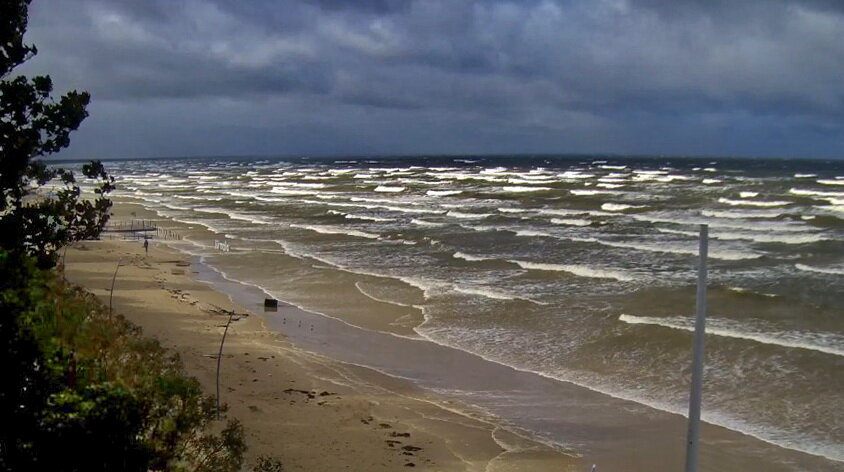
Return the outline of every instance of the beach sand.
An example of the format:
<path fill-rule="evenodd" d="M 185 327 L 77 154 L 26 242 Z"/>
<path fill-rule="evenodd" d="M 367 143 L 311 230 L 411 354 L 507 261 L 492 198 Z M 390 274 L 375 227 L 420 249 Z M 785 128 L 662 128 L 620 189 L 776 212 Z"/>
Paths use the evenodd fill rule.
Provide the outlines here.
<path fill-rule="evenodd" d="M 158 243 L 151 244 L 148 256 L 139 241 L 106 240 L 77 243 L 66 251 L 66 276 L 70 282 L 86 287 L 108 306 L 111 282 L 117 264 L 120 260 L 113 297 L 113 310 L 143 328 L 145 335 L 153 337 L 180 355 L 188 373 L 198 378 L 209 395 L 215 392 L 216 355 L 227 317 L 214 307 L 245 314 L 232 323 L 226 339 L 221 372 L 221 398 L 229 408 L 228 415 L 242 420 L 247 436 L 247 463 L 263 454 L 281 458 L 286 470 L 328 471 L 347 470 L 371 471 L 403 469 L 407 467 L 449 471 L 550 471 L 583 470 L 586 466 L 576 459 L 498 427 L 494 421 L 461 405 L 449 404 L 405 381 L 315 354 L 294 346 L 282 333 L 267 329 L 265 315 L 237 306 L 226 295 L 197 280 L 189 257 Z"/>

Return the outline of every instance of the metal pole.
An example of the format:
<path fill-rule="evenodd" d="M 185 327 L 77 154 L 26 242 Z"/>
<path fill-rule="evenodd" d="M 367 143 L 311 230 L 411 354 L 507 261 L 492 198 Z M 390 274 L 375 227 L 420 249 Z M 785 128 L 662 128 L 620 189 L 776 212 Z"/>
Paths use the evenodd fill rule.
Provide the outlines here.
<path fill-rule="evenodd" d="M 224 332 L 222 337 L 217 359 L 216 384 L 216 397 L 217 419 L 220 420 L 220 377 L 221 363 L 223 348 L 229 326 L 235 313 L 232 309 L 229 314 L 229 318 L 225 326 Z"/>
<path fill-rule="evenodd" d="M 113 296 L 116 277 L 118 270 L 121 265 L 122 259 L 119 259 L 113 275 L 111 286 L 109 301 L 109 319 L 113 318 L 112 317 Z"/>
<path fill-rule="evenodd" d="M 706 313 L 708 239 L 708 225 L 700 225 L 699 258 L 697 290 L 696 315 L 694 338 L 691 390 L 690 394 L 689 405 L 687 444 L 685 472 L 697 472 L 698 466 L 699 439 L 700 435 L 700 418 L 702 391 Z"/>

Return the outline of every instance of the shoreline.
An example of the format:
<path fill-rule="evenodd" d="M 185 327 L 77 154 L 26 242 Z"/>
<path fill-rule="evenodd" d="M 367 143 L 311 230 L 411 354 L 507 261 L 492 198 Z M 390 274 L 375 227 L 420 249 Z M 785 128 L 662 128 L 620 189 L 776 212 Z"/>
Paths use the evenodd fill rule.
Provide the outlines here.
<path fill-rule="evenodd" d="M 214 353 L 219 346 L 220 317 L 206 313 L 212 304 L 252 314 L 232 324 L 225 346 L 222 374 L 222 401 L 229 404 L 232 416 L 241 420 L 246 427 L 249 459 L 261 454 L 278 454 L 288 470 L 332 470 L 345 467 L 352 470 L 390 470 L 411 465 L 429 470 L 516 470 L 578 470 L 582 467 L 571 457 L 502 430 L 494 423 L 466 415 L 461 408 L 448 409 L 431 394 L 407 382 L 371 369 L 331 359 L 295 346 L 282 334 L 269 329 L 264 315 L 233 303 L 229 296 L 196 279 L 193 265 L 185 267 L 185 256 L 173 250 L 153 247 L 145 258 L 140 243 L 129 241 L 82 242 L 68 250 L 66 272 L 69 281 L 81 285 L 105 301 L 108 297 L 107 287 L 117 260 L 123 258 L 127 265 L 120 267 L 114 294 L 115 310 L 143 328 L 145 333 L 180 353 L 188 373 L 198 378 L 208 393 L 213 393 Z M 280 434 L 279 429 L 288 429 L 290 434 Z M 290 441 L 289 437 L 298 435 L 300 440 Z"/>
<path fill-rule="evenodd" d="M 359 338 L 347 331 L 360 345 L 383 344 L 375 338 L 389 331 L 389 336 L 405 344 L 398 345 L 372 360 L 372 356 L 358 363 L 363 369 L 395 378 L 412 379 L 416 386 L 439 397 L 443 396 L 438 387 L 449 388 L 466 379 L 451 376 L 452 385 L 432 385 L 420 381 L 443 375 L 442 371 L 416 372 L 404 376 L 400 370 L 420 360 L 429 360 L 430 352 L 415 357 L 408 355 L 381 369 L 377 362 L 395 357 L 393 353 L 406 351 L 407 342 L 417 341 L 438 346 L 433 351 L 457 350 L 460 365 L 469 366 L 493 376 L 515 376 L 517 380 L 508 380 L 503 384 L 496 384 L 495 388 L 514 389 L 525 383 L 556 398 L 560 406 L 553 419 L 541 415 L 548 412 L 526 412 L 507 410 L 530 424 L 522 429 L 540 440 L 548 427 L 554 427 L 567 440 L 547 439 L 553 444 L 572 444 L 571 448 L 585 455 L 578 467 L 583 468 L 597 460 L 600 469 L 651 470 L 675 466 L 682 463 L 683 441 L 686 420 L 676 413 L 663 411 L 629 400 L 621 399 L 594 389 L 527 370 L 523 370 L 418 336 L 403 336 L 387 328 L 392 325 L 382 322 L 382 329 L 354 325 L 355 320 L 335 317 L 311 310 L 310 315 L 344 325 L 352 331 L 357 330 L 369 333 Z M 777 446 L 743 433 L 711 424 L 704 424 L 704 438 L 712 452 L 702 457 L 702 470 L 719 470 L 725 465 L 746 470 L 757 470 L 763 463 L 755 463 L 762 457 L 773 456 L 763 461 L 765 465 L 780 465 L 765 470 L 804 470 L 798 464 L 818 470 L 844 470 L 841 464 L 806 453 Z M 156 219 L 170 222 L 197 237 L 192 243 L 204 248 L 211 239 L 225 236 L 209 229 L 196 227 L 194 223 L 171 218 L 132 202 L 120 203 L 120 207 L 137 207 Z M 326 343 L 307 346 L 307 340 L 295 337 L 282 326 L 274 326 L 274 330 L 286 332 L 294 343 L 331 358 L 353 363 L 353 352 L 326 352 Z M 453 395 L 449 401 L 470 403 L 479 410 L 485 410 L 483 402 L 466 401 L 466 396 Z M 719 444 L 731 443 L 748 453 L 719 451 Z M 494 417 L 507 419 L 510 426 L 514 415 L 499 411 L 491 413 Z M 266 293 L 264 287 L 234 279 L 233 284 L 251 286 Z M 467 384 L 467 389 L 476 389 L 486 381 Z M 584 441 L 598 448 L 590 451 L 581 447 Z M 204 263 L 208 269 L 223 272 L 211 263 Z M 547 402 L 547 398 L 535 396 L 530 401 Z M 230 297 L 235 290 L 220 290 Z M 611 397 L 608 402 L 601 398 L 599 406 L 596 397 Z M 373 275 L 352 272 L 356 276 L 369 277 Z M 341 339 L 348 347 L 355 342 Z M 280 300 L 287 298 L 281 295 L 272 295 Z M 439 358 L 455 363 L 447 356 Z M 652 437 L 652 441 L 645 440 L 642 435 Z M 188 255 L 202 257 L 188 250 Z M 608 407 L 617 411 L 603 411 Z M 496 365 L 491 368 L 483 363 Z M 585 396 L 581 390 L 589 390 Z"/>

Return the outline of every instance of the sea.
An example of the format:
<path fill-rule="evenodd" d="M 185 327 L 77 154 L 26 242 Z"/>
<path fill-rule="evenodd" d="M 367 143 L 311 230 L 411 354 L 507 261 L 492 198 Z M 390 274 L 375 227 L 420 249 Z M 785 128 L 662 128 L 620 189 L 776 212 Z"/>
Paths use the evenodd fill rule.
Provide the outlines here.
<path fill-rule="evenodd" d="M 221 158 L 111 161 L 106 166 L 117 178 L 116 199 L 141 204 L 163 220 L 201 231 L 172 242 L 232 280 L 241 281 L 313 313 L 404 341 L 448 347 L 514 370 L 590 391 L 599 404 L 601 397 L 682 418 L 687 413 L 700 225 L 709 225 L 708 306 L 703 421 L 789 453 L 784 470 L 843 470 L 844 450 L 844 160 L 586 156 L 446 156 L 315 158 Z M 518 402 L 520 391 L 468 392 L 461 390 L 465 399 L 504 417 L 516 410 L 490 406 Z M 566 430 L 532 420 L 523 427 L 546 441 L 577 451 L 581 441 L 566 436 Z M 448 395 L 447 384 L 431 387 Z"/>

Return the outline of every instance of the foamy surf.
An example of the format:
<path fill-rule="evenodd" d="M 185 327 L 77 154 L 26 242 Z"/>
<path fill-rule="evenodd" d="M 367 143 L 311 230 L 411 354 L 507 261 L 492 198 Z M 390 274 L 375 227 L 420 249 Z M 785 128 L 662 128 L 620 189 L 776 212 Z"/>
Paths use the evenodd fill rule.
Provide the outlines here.
<path fill-rule="evenodd" d="M 392 193 L 397 193 L 402 192 L 407 188 L 405 187 L 395 186 L 391 186 L 379 185 L 374 190 L 375 192 Z"/>
<path fill-rule="evenodd" d="M 570 219 L 552 218 L 550 221 L 555 224 L 571 226 L 588 226 L 592 224 L 592 220 L 578 219 Z"/>
<path fill-rule="evenodd" d="M 802 244 L 807 244 L 829 240 L 827 236 L 816 233 L 809 233 L 797 234 L 793 233 L 783 234 L 777 234 L 762 232 L 747 232 L 743 233 L 739 232 L 728 232 L 717 230 L 709 232 L 709 236 L 714 239 L 733 241 L 750 241 L 760 243 Z M 678 230 L 666 228 L 656 228 L 661 232 L 671 234 L 677 234 L 697 238 L 699 234 L 699 232 Z"/>
<path fill-rule="evenodd" d="M 592 242 L 607 246 L 652 252 L 698 256 L 698 249 L 692 245 L 663 242 L 648 243 L 624 241 L 612 241 L 594 238 L 568 238 L 576 241 L 587 242 Z M 763 254 L 754 252 L 724 249 L 711 249 L 709 253 L 711 258 L 734 261 L 754 259 L 761 258 Z"/>
<path fill-rule="evenodd" d="M 437 222 L 433 222 L 425 220 L 417 219 L 411 219 L 411 223 L 421 226 L 432 227 L 440 227 L 447 226 L 447 224 L 445 223 Z"/>
<path fill-rule="evenodd" d="M 746 200 L 741 200 L 731 199 L 724 197 L 718 198 L 718 202 L 726 204 L 733 206 L 746 206 L 769 207 L 774 207 L 785 206 L 793 203 L 789 201 L 768 201 Z"/>
<path fill-rule="evenodd" d="M 584 265 L 560 264 L 540 263 L 517 260 L 507 260 L 525 269 L 558 272 L 563 272 L 582 277 L 605 279 L 613 279 L 619 281 L 630 281 L 635 279 L 634 275 L 617 270 L 596 268 Z"/>
<path fill-rule="evenodd" d="M 632 209 L 640 209 L 645 207 L 641 205 L 637 205 L 617 203 L 608 202 L 602 204 L 601 207 L 602 210 L 614 212 L 621 212 Z"/>
<path fill-rule="evenodd" d="M 545 187 L 537 186 L 536 187 L 530 186 L 505 186 L 501 188 L 501 192 L 510 193 L 521 193 L 536 192 L 549 191 L 553 189 L 549 187 Z"/>
<path fill-rule="evenodd" d="M 553 160 L 531 168 L 510 162 L 489 173 L 485 163 L 469 167 L 445 162 L 438 166 L 360 161 L 339 168 L 313 160 L 303 164 L 289 163 L 245 169 L 242 165 L 209 169 L 219 179 L 201 179 L 191 173 L 197 166 L 189 161 L 145 181 L 145 170 L 120 164 L 129 174 L 140 176 L 140 182 L 127 184 L 126 194 L 138 190 L 145 206 L 190 224 L 195 232 L 213 231 L 239 241 L 234 259 L 263 251 L 267 263 L 281 253 L 251 239 L 276 239 L 292 241 L 284 251 L 307 270 L 338 270 L 338 280 L 366 283 L 356 286 L 377 298 L 393 299 L 387 288 L 400 281 L 425 292 L 425 319 L 446 329 L 464 327 L 471 336 L 493 328 L 501 318 L 524 340 L 524 358 L 510 359 L 515 352 L 489 353 L 492 346 L 460 342 L 459 346 L 523 367 L 536 367 L 524 360 L 542 359 L 543 349 L 570 349 L 582 327 L 599 339 L 607 329 L 627 332 L 626 324 L 605 317 L 589 300 L 604 300 L 615 313 L 633 312 L 613 306 L 638 295 L 645 282 L 658 301 L 679 303 L 661 295 L 691 283 L 697 250 L 695 225 L 707 222 L 712 236 L 713 285 L 776 292 L 776 300 L 764 293 L 741 296 L 721 291 L 761 321 L 741 333 L 775 338 L 777 323 L 809 332 L 835 332 L 835 320 L 828 316 L 838 291 L 839 261 L 844 200 L 834 194 L 841 189 L 816 180 L 788 181 L 799 166 L 783 171 L 767 169 L 762 176 L 726 163 L 723 170 L 704 171 L 702 162 L 694 169 L 680 161 L 668 166 L 630 164 L 623 171 L 590 167 L 586 160 L 558 165 Z M 662 379 L 672 378 L 677 366 L 666 366 L 650 336 L 665 337 L 665 330 L 645 329 L 633 334 L 627 352 L 616 352 L 610 342 L 601 348 L 609 355 L 605 371 L 595 372 L 565 356 L 552 369 L 536 368 L 549 376 L 658 408 L 679 411 Z M 762 422 L 742 399 L 764 402 L 774 394 L 737 384 L 726 389 L 736 402 L 707 412 L 708 420 L 782 446 L 828 456 L 842 440 L 826 421 L 814 422 L 813 418 L 834 418 L 842 405 L 791 396 L 798 388 L 776 394 L 806 410 L 807 417 L 783 414 L 788 423 Z M 785 372 L 799 372 L 803 390 L 827 391 L 829 363 L 841 357 L 793 348 L 787 356 L 768 357 L 774 345 L 746 339 L 746 358 L 715 359 L 713 370 L 748 371 L 745 361 L 768 362 Z M 633 357 L 651 359 L 646 373 L 630 366 L 619 379 L 608 375 L 618 362 Z M 290 224 L 334 227 L 336 237 L 324 237 Z M 506 185 L 552 188 L 545 192 L 501 193 Z M 190 237 L 200 245 L 183 242 L 195 254 L 213 253 L 201 236 Z M 647 205 L 646 211 L 599 209 L 606 204 Z M 548 319 L 539 327 L 550 335 L 548 342 L 533 338 L 536 319 Z M 806 370 L 792 361 L 810 356 L 822 361 Z M 268 225 L 227 217 L 232 211 L 246 218 L 267 217 Z M 505 297 L 531 297 L 549 304 L 531 306 Z M 720 347 L 745 346 L 736 337 L 734 341 L 713 343 L 713 356 Z M 783 201 L 788 205 L 767 208 L 745 202 Z M 195 214 L 194 203 L 202 208 L 218 207 L 226 212 Z M 818 168 L 823 181 L 841 171 Z M 401 192 L 374 192 L 381 186 L 406 188 Z M 496 215 L 482 220 L 448 213 Z M 325 183 L 325 188 L 303 187 L 286 183 Z M 647 378 L 640 391 L 626 380 Z M 346 233 L 361 230 L 373 237 L 359 239 Z M 793 318 L 775 306 L 795 306 Z M 608 191 L 603 185 L 625 185 L 628 190 Z M 455 285 L 479 292 L 472 296 L 455 290 Z M 734 206 L 718 201 L 719 197 L 743 202 Z M 507 318 L 514 308 L 529 316 Z M 178 188 L 158 186 L 174 178 Z M 776 369 L 759 373 L 759 378 L 779 373 Z M 813 194 L 789 193 L 789 188 L 809 191 Z M 634 284 L 617 280 L 632 275 Z M 215 261 L 230 257 L 216 253 Z"/>
<path fill-rule="evenodd" d="M 455 258 L 461 259 L 472 262 L 477 262 L 482 261 L 493 260 L 494 258 L 478 256 L 467 254 L 460 252 L 456 252 L 451 255 Z"/>
<path fill-rule="evenodd" d="M 538 305 L 543 305 L 543 303 L 538 301 L 519 296 L 514 294 L 499 290 L 492 289 L 485 287 L 455 284 L 451 287 L 454 291 L 465 295 L 476 296 L 482 297 L 494 300 L 507 301 L 523 301 Z"/>
<path fill-rule="evenodd" d="M 462 194 L 462 190 L 428 190 L 425 195 L 434 196 L 450 196 Z"/>
<path fill-rule="evenodd" d="M 840 266 L 831 266 L 821 267 L 798 263 L 794 265 L 798 270 L 805 271 L 825 274 L 834 275 L 844 275 L 844 267 Z"/>
<path fill-rule="evenodd" d="M 380 237 L 378 234 L 368 233 L 362 231 L 346 229 L 339 227 L 324 225 L 312 225 L 290 224 L 291 227 L 303 229 L 315 232 L 322 234 L 335 235 L 351 236 L 369 239 L 377 239 Z"/>
<path fill-rule="evenodd" d="M 712 335 L 731 338 L 748 340 L 788 348 L 805 349 L 844 357 L 844 336 L 833 333 L 786 331 L 771 329 L 754 329 L 745 322 L 726 319 L 709 317 L 707 321 L 706 332 Z M 652 317 L 621 314 L 618 320 L 630 324 L 652 325 L 691 332 L 694 332 L 694 317 Z"/>
<path fill-rule="evenodd" d="M 446 216 L 461 219 L 481 219 L 486 218 L 492 216 L 492 214 L 486 213 L 471 213 L 456 211 L 447 211 Z"/>

